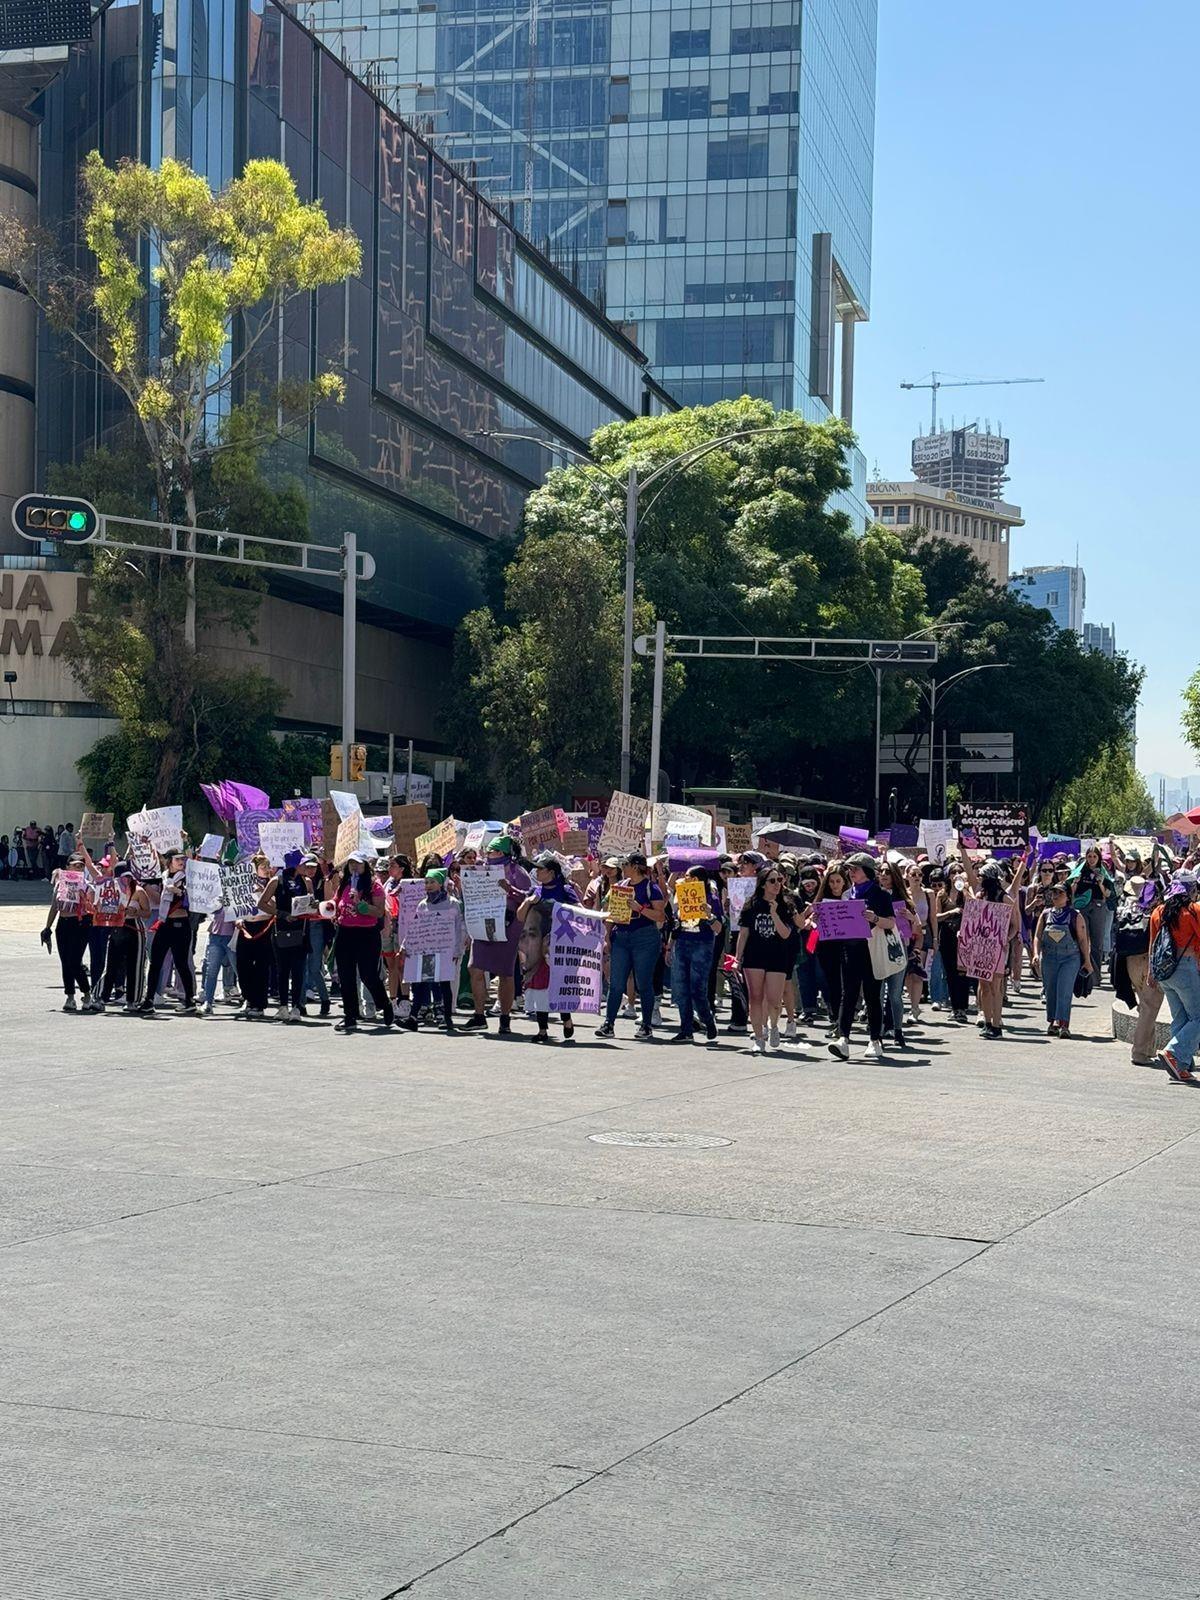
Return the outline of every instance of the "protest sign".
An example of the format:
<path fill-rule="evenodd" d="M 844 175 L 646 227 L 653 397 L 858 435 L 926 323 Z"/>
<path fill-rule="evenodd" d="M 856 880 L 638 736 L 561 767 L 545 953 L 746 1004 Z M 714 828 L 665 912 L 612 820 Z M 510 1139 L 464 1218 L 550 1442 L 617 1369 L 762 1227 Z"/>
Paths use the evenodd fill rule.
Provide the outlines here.
<path fill-rule="evenodd" d="M 185 868 L 185 878 L 189 909 L 192 913 L 209 914 L 219 909 L 222 904 L 221 868 L 215 861 L 188 859 Z"/>
<path fill-rule="evenodd" d="M 78 830 L 78 838 L 90 846 L 93 842 L 103 845 L 113 837 L 114 813 L 84 812 Z"/>
<path fill-rule="evenodd" d="M 340 821 L 345 821 L 348 817 L 361 810 L 360 798 L 354 793 L 342 791 L 335 791 L 331 789 L 329 793 L 329 798 L 334 807 Z"/>
<path fill-rule="evenodd" d="M 589 836 L 585 829 L 570 829 L 562 835 L 561 849 L 564 854 L 576 857 L 586 857 L 590 851 Z"/>
<path fill-rule="evenodd" d="M 129 831 L 136 831 L 148 838 L 158 852 L 165 853 L 182 848 L 182 807 L 177 805 L 146 809 L 139 815 L 143 826 Z"/>
<path fill-rule="evenodd" d="M 523 813 L 520 818 L 521 841 L 524 854 L 528 857 L 532 857 L 542 850 L 549 849 L 556 850 L 560 847 L 561 835 L 558 822 L 558 808 L 551 806 Z"/>
<path fill-rule="evenodd" d="M 149 839 L 131 834 L 128 838 L 128 856 L 132 870 L 139 881 L 144 881 L 156 877 L 159 871 L 156 852 Z"/>
<path fill-rule="evenodd" d="M 404 982 L 448 982 L 456 976 L 458 927 L 457 918 L 446 915 L 440 907 L 421 906 L 414 911 L 404 935 L 405 960 Z"/>
<path fill-rule="evenodd" d="M 1039 839 L 1037 847 L 1038 858 L 1041 860 L 1050 859 L 1060 854 L 1064 854 L 1068 857 L 1079 856 L 1081 840 L 1074 838 L 1062 838 L 1054 837 L 1050 838 Z"/>
<path fill-rule="evenodd" d="M 758 837 L 762 829 L 768 825 L 772 820 L 769 815 L 756 815 L 752 816 L 750 825 L 752 838 L 752 845 L 756 846 L 758 841 Z"/>
<path fill-rule="evenodd" d="M 332 857 L 335 867 L 342 868 L 351 854 L 360 851 L 361 814 L 357 810 L 339 821 L 337 829 Z"/>
<path fill-rule="evenodd" d="M 860 900 L 824 900 L 817 903 L 815 907 L 818 932 L 821 940 L 831 940 L 868 939 L 871 931 L 867 922 L 865 902 Z"/>
<path fill-rule="evenodd" d="M 306 917 L 311 916 L 316 908 L 315 897 L 310 893 L 293 896 L 290 913 L 294 917 Z"/>
<path fill-rule="evenodd" d="M 699 843 L 711 846 L 713 819 L 708 812 L 697 808 L 675 803 L 656 802 L 652 808 L 651 819 L 652 840 L 657 843 L 664 841 L 669 837 L 694 839 Z"/>
<path fill-rule="evenodd" d="M 443 858 L 455 850 L 457 838 L 457 822 L 451 815 L 435 826 L 418 835 L 414 842 L 414 866 L 418 866 L 427 855 L 434 855 Z"/>
<path fill-rule="evenodd" d="M 941 864 L 945 862 L 953 841 L 953 825 L 950 819 L 922 819 L 919 826 L 919 844 L 925 849 L 930 861 Z"/>
<path fill-rule="evenodd" d="M 617 790 L 613 792 L 598 840 L 598 854 L 602 856 L 619 855 L 644 849 L 647 808 L 646 799 Z"/>
<path fill-rule="evenodd" d="M 403 943 L 405 933 L 420 902 L 425 897 L 425 888 L 424 879 L 401 879 L 396 895 L 398 908 L 397 923 L 397 937 L 399 943 Z"/>
<path fill-rule="evenodd" d="M 727 823 L 725 827 L 726 848 L 728 853 L 735 856 L 751 848 L 751 829 L 749 824 L 739 824 Z"/>
<path fill-rule="evenodd" d="M 336 839 L 337 830 L 341 820 L 331 800 L 326 797 L 320 801 L 321 819 L 321 851 L 323 860 L 327 860 L 331 857 Z"/>
<path fill-rule="evenodd" d="M 496 943 L 505 939 L 506 916 L 508 900 L 504 885 L 504 868 L 491 867 L 465 868 L 460 875 L 463 909 L 468 933 L 472 939 Z"/>
<path fill-rule="evenodd" d="M 897 932 L 906 949 L 912 938 L 912 927 L 905 901 L 893 901 L 893 911 Z"/>
<path fill-rule="evenodd" d="M 865 850 L 868 846 L 869 834 L 867 829 L 848 826 L 840 826 L 839 831 L 839 843 L 847 853 Z"/>
<path fill-rule="evenodd" d="M 684 845 L 671 845 L 667 851 L 668 867 L 671 872 L 684 873 L 691 867 L 700 866 L 716 872 L 719 865 L 719 855 L 716 849 L 694 844 Z"/>
<path fill-rule="evenodd" d="M 548 1007 L 551 1011 L 599 1015 L 601 1007 L 602 973 L 604 938 L 604 919 L 601 914 L 573 905 L 555 904 L 548 951 L 548 961 L 550 973 Z"/>
<path fill-rule="evenodd" d="M 740 917 L 746 903 L 752 896 L 756 887 L 756 879 L 750 877 L 729 879 L 727 885 L 731 927 L 735 929 L 740 925 Z"/>
<path fill-rule="evenodd" d="M 322 804 L 320 800 L 312 797 L 295 797 L 281 801 L 285 820 L 302 823 L 304 833 L 304 843 L 308 846 L 321 846 L 324 836 L 322 817 Z"/>
<path fill-rule="evenodd" d="M 391 807 L 395 851 L 406 856 L 415 864 L 416 847 L 419 836 L 429 829 L 428 809 L 423 803 L 402 804 Z"/>
<path fill-rule="evenodd" d="M 83 873 L 77 870 L 59 869 L 54 874 L 55 889 L 54 893 L 56 902 L 60 909 L 72 909 L 79 905 L 83 895 L 85 881 Z"/>
<path fill-rule="evenodd" d="M 204 860 L 219 861 L 226 839 L 221 835 L 206 832 L 199 848 L 199 857 Z"/>
<path fill-rule="evenodd" d="M 255 914 L 264 886 L 260 883 L 253 862 L 246 861 L 219 868 L 221 881 L 223 902 L 234 920 L 240 920 Z"/>
<path fill-rule="evenodd" d="M 613 922 L 620 925 L 629 924 L 632 920 L 633 890 L 615 885 L 610 889 L 607 905 L 607 914 Z"/>
<path fill-rule="evenodd" d="M 297 821 L 266 821 L 259 825 L 259 848 L 267 857 L 269 863 L 273 868 L 282 866 L 285 853 L 295 850 L 304 850 L 304 823 Z"/>
<path fill-rule="evenodd" d="M 120 926 L 123 922 L 127 899 L 120 883 L 110 877 L 101 879 L 96 885 L 93 891 L 95 926 Z"/>
<path fill-rule="evenodd" d="M 708 904 L 705 884 L 698 879 L 683 877 L 675 884 L 678 914 L 682 922 L 697 922 L 709 916 L 710 910 Z"/>
<path fill-rule="evenodd" d="M 249 809 L 238 812 L 234 819 L 236 835 L 239 851 L 243 855 L 252 855 L 260 849 L 260 829 L 263 823 L 283 820 L 283 808 L 271 808 L 269 809 Z"/>
<path fill-rule="evenodd" d="M 488 830 L 486 821 L 477 821 L 468 826 L 463 841 L 462 850 L 474 850 L 477 854 L 482 852 L 484 841 L 487 835 Z"/>
<path fill-rule="evenodd" d="M 890 844 L 892 848 L 901 849 L 911 849 L 917 846 L 919 839 L 919 829 L 916 825 L 893 823 L 890 830 Z"/>
<path fill-rule="evenodd" d="M 1012 915 L 1011 907 L 1006 901 L 994 902 L 977 899 L 969 899 L 964 902 L 958 939 L 958 968 L 962 976 L 979 979 L 989 979 L 997 975 L 1006 965 Z"/>
<path fill-rule="evenodd" d="M 1029 843 L 1029 820 L 1027 808 L 1019 802 L 973 802 L 961 802 L 959 809 L 959 828 L 962 835 L 973 834 L 976 848 L 987 851 L 1000 847 L 1017 849 Z"/>
<path fill-rule="evenodd" d="M 837 836 L 817 830 L 818 846 L 821 853 L 829 860 L 840 857 L 842 853 L 841 842 Z"/>

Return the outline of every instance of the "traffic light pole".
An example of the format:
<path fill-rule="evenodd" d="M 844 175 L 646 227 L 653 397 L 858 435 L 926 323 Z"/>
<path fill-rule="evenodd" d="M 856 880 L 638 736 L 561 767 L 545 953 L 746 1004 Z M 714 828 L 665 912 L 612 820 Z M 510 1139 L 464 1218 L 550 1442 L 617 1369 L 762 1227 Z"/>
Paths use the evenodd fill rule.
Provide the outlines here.
<path fill-rule="evenodd" d="M 18 534 L 40 544 L 91 544 L 116 551 L 288 573 L 341 578 L 343 603 L 341 738 L 343 770 L 348 776 L 356 722 L 356 636 L 358 583 L 371 581 L 377 569 L 372 555 L 358 551 L 356 534 L 348 530 L 340 547 L 319 545 L 101 514 L 86 500 L 28 494 L 13 504 L 12 521 Z M 134 530 L 131 538 L 114 536 L 113 528 Z"/>

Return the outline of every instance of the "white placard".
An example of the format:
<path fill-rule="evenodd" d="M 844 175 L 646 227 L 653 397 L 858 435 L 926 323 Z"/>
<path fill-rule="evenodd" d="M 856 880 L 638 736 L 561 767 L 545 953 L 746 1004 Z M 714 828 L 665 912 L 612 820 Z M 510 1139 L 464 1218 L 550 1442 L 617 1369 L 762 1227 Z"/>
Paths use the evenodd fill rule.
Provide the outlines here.
<path fill-rule="evenodd" d="M 130 826 L 129 831 L 149 838 L 150 842 L 161 855 L 182 848 L 182 807 L 177 805 L 146 809 L 136 817 L 127 819 L 129 825 L 138 822 L 140 826 Z"/>
<path fill-rule="evenodd" d="M 259 847 L 272 867 L 282 867 L 285 853 L 294 850 L 304 851 L 304 829 L 303 822 L 273 821 L 259 823 Z"/>
<path fill-rule="evenodd" d="M 219 909 L 223 903 L 220 868 L 216 861 L 188 859 L 185 869 L 186 888 L 190 911 L 202 914 L 209 914 Z"/>
<path fill-rule="evenodd" d="M 329 798 L 337 812 L 339 819 L 343 821 L 361 809 L 358 796 L 352 793 L 329 790 Z"/>
<path fill-rule="evenodd" d="M 953 822 L 949 819 L 922 819 L 919 824 L 918 846 L 923 846 L 930 860 L 937 863 L 944 863 L 952 845 L 954 835 Z"/>
<path fill-rule="evenodd" d="M 503 883 L 504 868 L 479 867 L 463 869 L 460 876 L 464 914 L 468 933 L 472 939 L 488 942 L 503 942 L 506 936 L 506 918 L 508 899 Z"/>
<path fill-rule="evenodd" d="M 223 836 L 213 833 L 206 833 L 199 849 L 199 856 L 205 861 L 218 861 L 223 852 L 225 841 Z"/>

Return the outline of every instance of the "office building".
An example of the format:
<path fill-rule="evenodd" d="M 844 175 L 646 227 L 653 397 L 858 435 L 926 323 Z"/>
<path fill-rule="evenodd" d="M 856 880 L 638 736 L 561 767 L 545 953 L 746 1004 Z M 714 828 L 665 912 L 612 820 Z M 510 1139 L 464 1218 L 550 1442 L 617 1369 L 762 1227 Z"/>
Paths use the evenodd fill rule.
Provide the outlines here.
<path fill-rule="evenodd" d="M 1010 503 L 914 481 L 876 480 L 866 485 L 866 495 L 873 517 L 886 527 L 900 531 L 921 530 L 931 537 L 942 538 L 965 547 L 983 563 L 994 582 L 1008 583 L 1011 529 L 1024 526 L 1020 507 Z"/>
<path fill-rule="evenodd" d="M 301 12 L 334 29 L 338 45 L 390 88 L 405 113 L 426 119 L 436 141 L 474 169 L 495 200 L 631 332 L 665 387 L 685 405 L 750 393 L 820 420 L 836 413 L 852 420 L 855 329 L 869 314 L 877 0 L 771 0 L 647 6 L 628 0 L 577 0 L 566 10 L 529 0 L 443 0 L 442 5 L 340 0 L 336 22 L 317 0 L 295 0 Z M 847 507 L 865 519 L 865 460 L 855 452 Z"/>
<path fill-rule="evenodd" d="M 1031 605 L 1049 612 L 1059 628 L 1083 635 L 1086 585 L 1083 569 L 1077 565 L 1030 566 L 1014 574 L 1009 581 L 1009 587 Z"/>
<path fill-rule="evenodd" d="M 275 0 L 211 0 L 205 7 L 165 0 L 165 7 L 115 4 L 96 19 L 91 46 L 75 47 L 31 106 L 38 123 L 0 117 L 0 141 L 10 140 L 16 204 L 38 204 L 46 226 L 77 233 L 77 173 L 85 152 L 97 146 L 106 159 L 179 157 L 220 185 L 249 157 L 272 156 L 288 163 L 303 198 L 319 197 L 335 224 L 349 224 L 366 244 L 362 277 L 293 306 L 262 348 L 265 375 L 310 376 L 335 360 L 347 377 L 346 403 L 321 409 L 305 439 L 277 450 L 270 469 L 303 486 L 313 541 L 335 544 L 352 527 L 378 567 L 359 599 L 359 737 L 410 737 L 432 749 L 446 736 L 439 720 L 453 628 L 480 601 L 486 548 L 516 528 L 526 495 L 563 456 L 555 446 L 583 449 L 595 427 L 667 404 L 648 379 L 646 357 L 456 172 Z M 17 673 L 4 767 L 37 802 L 29 815 L 69 816 L 79 797 L 72 763 L 95 740 L 97 708 L 87 706 L 55 646 L 80 599 L 80 579 L 7 528 L 0 529 L 0 665 Z M 286 686 L 288 726 L 334 730 L 339 724 L 339 593 L 330 581 L 289 579 L 263 601 L 255 643 L 216 637 L 203 643 L 225 665 L 260 665 Z M 126 416 L 120 400 L 42 327 L 36 372 L 36 449 L 31 415 L 0 446 L 1 491 L 12 496 L 44 482 L 47 468 L 112 438 Z M 25 388 L 13 396 L 29 412 L 34 398 L 33 323 L 23 297 L 0 285 L 0 361 Z M 16 65 L 0 56 L 0 78 L 19 99 Z"/>
<path fill-rule="evenodd" d="M 1115 626 L 1085 622 L 1082 631 L 1082 641 L 1085 648 L 1097 651 L 1109 659 L 1113 659 L 1116 653 L 1115 634 Z"/>
<path fill-rule="evenodd" d="M 989 424 L 984 432 L 977 424 L 920 435 L 912 441 L 911 458 L 914 475 L 919 481 L 983 498 L 999 499 L 1008 479 L 1009 439 L 999 434 L 992 434 Z"/>

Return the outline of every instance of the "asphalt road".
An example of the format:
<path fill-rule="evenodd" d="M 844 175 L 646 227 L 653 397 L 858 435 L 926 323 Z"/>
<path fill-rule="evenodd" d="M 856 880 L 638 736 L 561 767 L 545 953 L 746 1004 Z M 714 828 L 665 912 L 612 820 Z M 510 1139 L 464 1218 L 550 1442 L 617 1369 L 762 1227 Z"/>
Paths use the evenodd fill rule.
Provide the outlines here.
<path fill-rule="evenodd" d="M 1079 1039 L 1047 1041 L 1031 999 L 1016 1008 L 1009 1038 L 992 1045 L 931 1015 L 912 1051 L 879 1063 L 832 1061 L 818 1041 L 773 1057 L 631 1041 L 538 1049 L 520 1039 L 333 1033 L 328 1026 L 62 1015 L 56 965 L 36 946 L 36 908 L 0 905 L 0 1305 L 0 1598 L 373 1600 L 410 1592 L 426 1600 L 649 1600 L 901 1597 L 1179 1597 L 1200 1595 L 1190 1514 L 1197 1458 L 1197 1384 L 1191 1376 L 1200 1268 L 1191 1234 L 1200 1100 L 1107 1041 L 1107 996 L 1078 1013 Z M 666 1144 L 595 1142 L 616 1132 Z"/>

